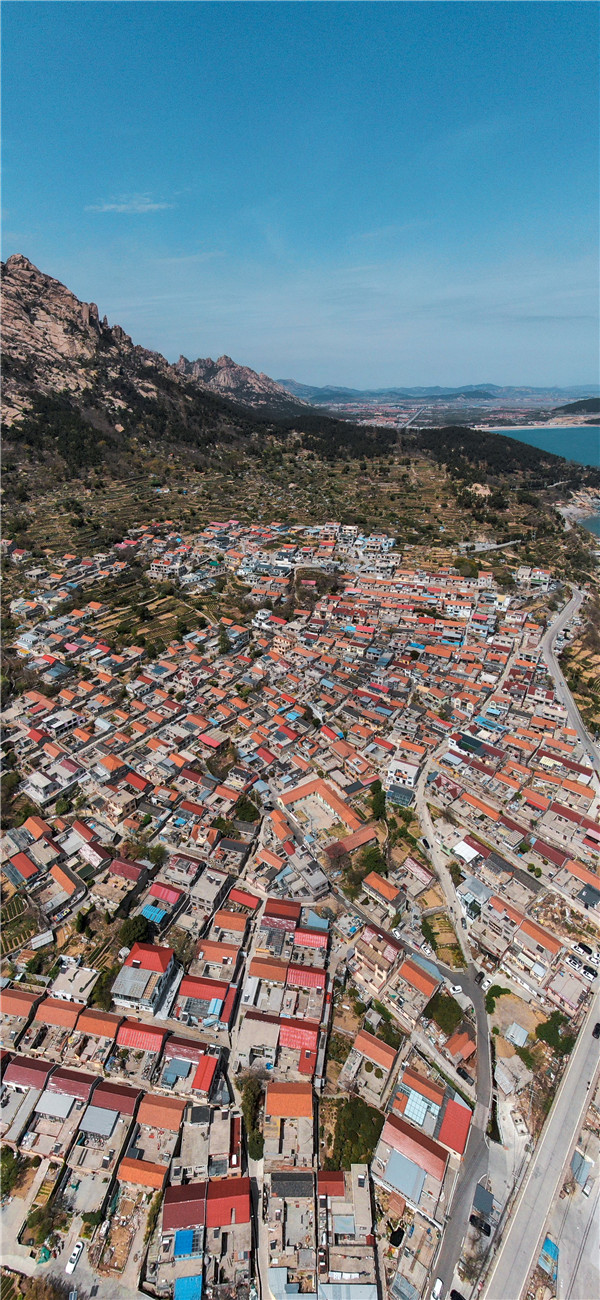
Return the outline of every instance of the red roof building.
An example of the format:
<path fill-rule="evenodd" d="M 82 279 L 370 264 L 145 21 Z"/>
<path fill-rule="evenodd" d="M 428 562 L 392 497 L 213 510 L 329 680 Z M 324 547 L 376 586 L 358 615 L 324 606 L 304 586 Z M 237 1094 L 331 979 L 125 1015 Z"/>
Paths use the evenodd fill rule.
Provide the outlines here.
<path fill-rule="evenodd" d="M 96 1076 L 87 1075 L 77 1070 L 60 1067 L 51 1075 L 47 1086 L 49 1091 L 54 1092 L 64 1093 L 87 1102 L 93 1087 L 97 1080 Z"/>
<path fill-rule="evenodd" d="M 436 1142 L 394 1114 L 390 1114 L 385 1122 L 380 1139 L 397 1151 L 439 1182 L 443 1182 L 448 1156 L 446 1150 Z"/>
<path fill-rule="evenodd" d="M 95 1037 L 111 1040 L 115 1037 L 117 1030 L 122 1020 L 122 1016 L 112 1013 L 104 1012 L 94 1008 L 84 1008 L 81 1012 L 77 1025 L 78 1032 Z"/>
<path fill-rule="evenodd" d="M 192 1084 L 192 1091 L 200 1093 L 204 1096 L 209 1097 L 217 1069 L 218 1063 L 218 1058 L 211 1055 L 205 1055 L 200 1061 L 195 1072 Z"/>
<path fill-rule="evenodd" d="M 141 1101 L 137 1116 L 137 1120 L 139 1124 L 175 1132 L 179 1131 L 186 1105 L 185 1099 L 151 1094 L 146 1094 Z"/>
<path fill-rule="evenodd" d="M 65 1028 L 74 1029 L 81 1011 L 81 1006 L 75 1003 L 51 997 L 46 997 L 40 1003 L 36 1010 L 34 1017 L 35 1022 L 40 1022 Z"/>
<path fill-rule="evenodd" d="M 254 912 L 259 904 L 259 899 L 247 891 L 234 887 L 230 892 L 228 901 L 239 906 L 245 907 Z"/>
<path fill-rule="evenodd" d="M 326 932 L 304 928 L 298 928 L 295 932 L 293 941 L 295 946 L 300 946 L 315 949 L 327 949 L 328 943 L 328 936 Z"/>
<path fill-rule="evenodd" d="M 114 1110 L 123 1115 L 133 1116 L 141 1093 L 141 1089 L 102 1080 L 97 1086 L 93 1096 L 93 1104 L 101 1109 Z"/>
<path fill-rule="evenodd" d="M 54 1067 L 53 1065 L 39 1059 L 20 1056 L 15 1056 L 6 1069 L 4 1075 L 4 1082 L 16 1086 L 42 1089 L 46 1086 L 46 1082 Z"/>
<path fill-rule="evenodd" d="M 168 1166 L 164 1166 L 151 1162 L 126 1156 L 121 1161 L 117 1174 L 117 1180 L 122 1183 L 127 1183 L 159 1190 L 163 1189 L 168 1171 Z"/>
<path fill-rule="evenodd" d="M 438 1135 L 438 1141 L 446 1147 L 462 1156 L 466 1147 L 472 1116 L 471 1110 L 466 1106 L 449 1099 L 446 1104 L 441 1126 Z"/>
<path fill-rule="evenodd" d="M 155 973 L 165 974 L 170 964 L 174 957 L 173 949 L 145 943 L 135 942 L 124 964 L 127 967 L 135 967 Z"/>
<path fill-rule="evenodd" d="M 133 883 L 137 882 L 145 869 L 141 866 L 123 859 L 114 859 L 108 866 L 109 873 L 130 881 Z"/>
<path fill-rule="evenodd" d="M 166 885 L 161 882 L 154 881 L 150 888 L 150 895 L 157 898 L 171 906 L 175 906 L 182 897 L 182 892 Z"/>
<path fill-rule="evenodd" d="M 316 1051 L 318 1043 L 319 1027 L 317 1023 L 295 1019 L 281 1018 L 280 1023 L 279 1045 L 293 1050 L 308 1051 Z"/>
<path fill-rule="evenodd" d="M 300 987 L 313 988 L 324 990 L 326 982 L 326 975 L 323 970 L 307 966 L 296 964 L 290 964 L 287 970 L 286 985 L 294 987 Z"/>
<path fill-rule="evenodd" d="M 155 1053 L 159 1052 L 166 1034 L 165 1030 L 134 1020 L 125 1020 L 117 1034 L 117 1046 Z"/>
<path fill-rule="evenodd" d="M 27 1018 L 39 1000 L 39 994 L 28 993 L 17 988 L 5 988 L 0 991 L 0 1015 L 8 1017 L 18 1017 Z"/>

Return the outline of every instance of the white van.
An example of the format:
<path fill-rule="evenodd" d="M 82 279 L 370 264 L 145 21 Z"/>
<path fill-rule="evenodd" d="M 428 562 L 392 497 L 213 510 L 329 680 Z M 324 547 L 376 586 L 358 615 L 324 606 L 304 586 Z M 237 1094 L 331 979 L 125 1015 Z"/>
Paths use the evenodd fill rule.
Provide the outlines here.
<path fill-rule="evenodd" d="M 435 1282 L 433 1289 L 431 1293 L 431 1300 L 441 1300 L 442 1295 L 443 1291 L 443 1283 L 442 1279 L 438 1278 Z"/>

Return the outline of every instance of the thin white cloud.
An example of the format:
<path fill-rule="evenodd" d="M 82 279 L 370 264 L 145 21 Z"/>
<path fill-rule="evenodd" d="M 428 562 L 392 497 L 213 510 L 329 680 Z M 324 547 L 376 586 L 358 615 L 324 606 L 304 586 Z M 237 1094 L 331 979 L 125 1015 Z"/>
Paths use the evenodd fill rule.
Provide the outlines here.
<path fill-rule="evenodd" d="M 165 201 L 156 201 L 150 194 L 133 194 L 135 195 L 121 196 L 115 200 L 86 206 L 85 211 L 99 213 L 111 213 L 139 215 L 173 208 L 175 204 Z"/>

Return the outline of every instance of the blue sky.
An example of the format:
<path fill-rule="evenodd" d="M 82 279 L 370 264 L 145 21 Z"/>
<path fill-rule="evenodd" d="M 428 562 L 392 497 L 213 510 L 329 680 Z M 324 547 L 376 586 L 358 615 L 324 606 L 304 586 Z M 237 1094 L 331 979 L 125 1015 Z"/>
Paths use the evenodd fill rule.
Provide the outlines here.
<path fill-rule="evenodd" d="M 426 3 L 144 3 L 8 3 L 3 6 L 4 121 L 3 144 L 4 256 L 21 251 L 145 345 L 170 358 L 228 354 L 275 377 L 360 386 L 494 382 L 562 385 L 597 382 L 598 10 L 590 3 Z"/>

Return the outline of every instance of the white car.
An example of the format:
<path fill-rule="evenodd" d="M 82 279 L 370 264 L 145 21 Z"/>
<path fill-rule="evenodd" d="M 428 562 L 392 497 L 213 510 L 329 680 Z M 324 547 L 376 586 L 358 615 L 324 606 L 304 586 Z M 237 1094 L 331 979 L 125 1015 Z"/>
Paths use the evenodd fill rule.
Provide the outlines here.
<path fill-rule="evenodd" d="M 84 1248 L 84 1243 L 82 1240 L 78 1240 L 75 1244 L 74 1248 L 70 1256 L 65 1269 L 66 1274 L 73 1274 Z"/>
<path fill-rule="evenodd" d="M 492 984 L 492 980 L 489 978 L 485 978 L 482 983 L 482 991 L 486 991 L 490 988 Z"/>
<path fill-rule="evenodd" d="M 459 984 L 455 984 L 451 986 L 451 991 L 453 994 L 457 994 L 462 993 L 462 986 L 458 985 Z"/>

